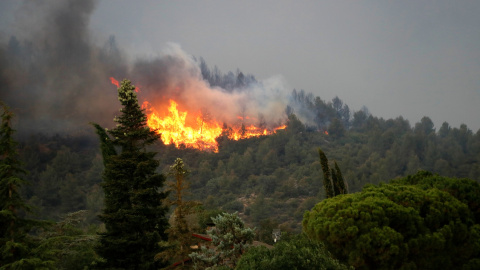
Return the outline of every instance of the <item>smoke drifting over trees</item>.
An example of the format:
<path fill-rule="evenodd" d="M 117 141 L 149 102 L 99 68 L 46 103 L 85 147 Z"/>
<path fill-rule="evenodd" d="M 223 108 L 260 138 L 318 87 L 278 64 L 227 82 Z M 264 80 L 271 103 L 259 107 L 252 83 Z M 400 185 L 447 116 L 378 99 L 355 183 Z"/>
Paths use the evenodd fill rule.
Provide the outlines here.
<path fill-rule="evenodd" d="M 112 113 L 112 107 L 115 103 L 115 91 L 106 91 L 109 82 L 104 78 L 119 65 L 111 51 L 93 45 L 88 27 L 88 19 L 95 6 L 93 1 L 58 1 L 53 4 L 49 3 L 30 2 L 19 8 L 16 15 L 19 27 L 18 33 L 13 33 L 6 42 L 1 44 L 0 59 L 0 78 L 2 86 L 0 97 L 19 114 L 19 127 L 48 131 L 55 131 L 75 128 L 75 126 L 85 124 L 92 119 L 111 119 Z"/>
<path fill-rule="evenodd" d="M 19 6 L 15 14 L 15 30 L 4 34 L 0 42 L 0 82 L 2 89 L 0 96 L 18 115 L 18 128 L 25 131 L 58 132 L 78 132 L 86 128 L 88 122 L 94 120 L 102 124 L 109 123 L 118 111 L 114 88 L 109 81 L 109 76 L 118 79 L 129 78 L 140 87 L 139 101 L 147 100 L 155 106 L 166 105 L 170 97 L 180 103 L 180 110 L 197 111 L 202 110 L 220 121 L 230 122 L 235 120 L 237 116 L 248 116 L 260 119 L 267 125 L 273 125 L 286 120 L 285 110 L 288 93 L 282 78 L 276 77 L 258 83 L 252 75 L 245 75 L 241 72 L 221 74 L 216 67 L 210 73 L 211 77 L 205 78 L 208 68 L 202 58 L 198 60 L 186 53 L 177 44 L 168 44 L 161 55 L 151 59 L 127 60 L 127 56 L 117 44 L 114 36 L 103 36 L 98 42 L 94 40 L 89 24 L 90 17 L 95 8 L 96 1 L 51 1 L 47 2 L 29 2 Z M 225 78 L 231 78 L 234 83 L 225 84 Z"/>

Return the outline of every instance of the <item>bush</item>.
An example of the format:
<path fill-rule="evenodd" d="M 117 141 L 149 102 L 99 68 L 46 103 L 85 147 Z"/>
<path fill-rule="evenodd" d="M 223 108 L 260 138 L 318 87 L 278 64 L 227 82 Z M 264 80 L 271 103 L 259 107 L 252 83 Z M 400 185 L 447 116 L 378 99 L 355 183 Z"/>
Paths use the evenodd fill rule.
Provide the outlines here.
<path fill-rule="evenodd" d="M 263 246 L 253 247 L 248 250 L 239 261 L 236 269 L 242 270 L 261 269 L 295 269 L 302 270 L 317 269 L 321 270 L 334 269 L 349 269 L 348 267 L 340 263 L 335 259 L 331 257 L 331 255 L 325 248 L 323 244 L 310 240 L 304 235 L 297 235 L 289 239 L 283 239 L 275 245 L 274 249 L 269 249 Z"/>
<path fill-rule="evenodd" d="M 303 223 L 303 229 L 309 237 L 326 243 L 328 249 L 339 259 L 359 269 L 404 269 L 408 268 L 427 269 L 454 269 L 472 263 L 476 259 L 480 258 L 480 225 L 474 223 L 474 216 L 467 205 L 450 194 L 435 188 L 426 189 L 422 187 L 413 185 L 385 184 L 378 186 L 368 186 L 358 193 L 337 196 L 318 203 L 312 210 L 305 213 Z"/>

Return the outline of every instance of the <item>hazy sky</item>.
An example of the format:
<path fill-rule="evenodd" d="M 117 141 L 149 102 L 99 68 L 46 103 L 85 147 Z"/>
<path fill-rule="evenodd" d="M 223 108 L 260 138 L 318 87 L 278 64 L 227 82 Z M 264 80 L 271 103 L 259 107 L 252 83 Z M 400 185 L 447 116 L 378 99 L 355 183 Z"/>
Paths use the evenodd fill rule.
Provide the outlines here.
<path fill-rule="evenodd" d="M 148 57 L 158 55 L 169 41 L 177 43 L 189 54 L 204 58 L 209 66 L 217 65 L 222 72 L 241 70 L 263 80 L 276 75 L 282 75 L 290 88 L 303 89 L 327 101 L 338 95 L 354 112 L 365 105 L 373 115 L 387 119 L 402 116 L 408 119 L 412 126 L 424 116 L 431 117 L 437 130 L 445 120 L 454 128 L 465 122 L 475 133 L 480 127 L 480 1 L 257 1 L 144 1 L 104 0 L 97 3 L 90 22 L 93 38 L 103 42 L 106 36 L 115 35 L 118 45 L 133 56 Z M 0 23 L 5 24 L 8 18 L 4 17 Z"/>

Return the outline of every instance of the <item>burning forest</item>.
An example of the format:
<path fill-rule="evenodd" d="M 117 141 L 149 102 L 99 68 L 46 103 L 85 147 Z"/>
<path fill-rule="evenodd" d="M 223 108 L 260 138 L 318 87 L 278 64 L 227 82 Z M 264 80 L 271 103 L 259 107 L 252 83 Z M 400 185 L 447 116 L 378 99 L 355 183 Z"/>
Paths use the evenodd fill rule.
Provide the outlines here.
<path fill-rule="evenodd" d="M 285 110 L 287 103 L 287 97 L 286 90 L 281 79 L 275 78 L 260 82 L 255 80 L 239 82 L 244 75 L 240 72 L 231 77 L 238 84 L 230 88 L 212 85 L 204 77 L 205 72 L 200 68 L 204 60 L 198 61 L 187 54 L 176 44 L 169 44 L 167 50 L 168 54 L 154 60 L 144 60 L 137 64 L 133 70 L 132 77 L 139 85 L 139 99 L 142 103 L 148 118 L 147 122 L 150 128 L 157 130 L 165 144 L 183 145 L 190 148 L 218 152 L 218 146 L 216 139 L 220 136 L 226 136 L 230 139 L 237 140 L 252 137 L 272 134 L 277 130 L 283 128 L 287 118 Z"/>
<path fill-rule="evenodd" d="M 19 116 L 19 130 L 30 132 L 59 133 L 81 133 L 88 128 L 88 123 L 94 119 L 103 125 L 108 127 L 118 111 L 115 95 L 109 83 L 119 85 L 116 79 L 129 78 L 136 85 L 140 101 L 148 114 L 148 125 L 162 134 L 162 139 L 165 144 L 171 143 L 204 150 L 217 151 L 216 137 L 224 135 L 233 140 L 271 134 L 284 127 L 287 117 L 285 111 L 288 101 L 288 91 L 282 78 L 278 77 L 257 81 L 252 75 L 245 75 L 241 72 L 222 74 L 217 70 L 213 72 L 207 67 L 203 59 L 199 60 L 183 51 L 177 43 L 166 44 L 161 53 L 154 57 L 131 60 L 117 43 L 113 35 L 102 41 L 94 40 L 88 25 L 89 17 L 94 9 L 94 1 L 83 1 L 74 5 L 60 2 L 48 7 L 38 3 L 37 8 L 42 9 L 43 13 L 34 15 L 31 6 L 18 9 L 18 16 L 23 18 L 23 23 L 17 27 L 19 31 L 0 43 L 0 81 L 5 89 L 0 94 L 0 98 L 12 106 Z"/>
<path fill-rule="evenodd" d="M 237 116 L 233 122 L 223 122 L 217 121 L 221 117 L 211 114 L 207 108 L 197 111 L 193 111 L 188 108 L 181 110 L 181 105 L 171 98 L 168 98 L 168 107 L 162 100 L 144 101 L 141 108 L 146 111 L 147 117 L 147 125 L 152 129 L 159 133 L 164 144 L 173 144 L 177 147 L 183 146 L 196 149 L 217 152 L 218 148 L 217 138 L 221 136 L 225 136 L 229 139 L 234 140 L 244 139 L 254 137 L 269 135 L 280 129 L 284 129 L 287 125 L 280 125 L 273 127 L 267 127 L 266 122 L 259 122 L 258 118 L 246 116 Z M 120 87 L 118 81 L 111 77 L 110 80 L 116 87 Z M 153 106 L 152 103 L 163 104 L 162 106 Z M 222 117 L 222 119 L 233 119 L 230 117 Z M 140 93 L 139 88 L 137 87 L 135 92 Z"/>
<path fill-rule="evenodd" d="M 182 112 L 177 109 L 178 105 L 174 100 L 170 100 L 170 105 L 168 108 L 168 113 L 161 113 L 150 105 L 148 101 L 143 102 L 143 106 L 147 111 L 147 125 L 158 132 L 161 136 L 163 143 L 168 144 L 175 144 L 178 148 L 180 145 L 201 150 L 210 150 L 216 152 L 218 151 L 218 144 L 216 139 L 221 136 L 227 136 L 229 139 L 236 140 L 267 135 L 271 134 L 279 129 L 285 129 L 285 125 L 270 129 L 252 124 L 246 126 L 244 118 L 239 116 L 241 122 L 231 125 L 225 123 L 222 125 L 214 119 L 209 119 L 201 112 L 194 113 Z M 250 117 L 245 117 L 245 120 L 249 121 Z"/>

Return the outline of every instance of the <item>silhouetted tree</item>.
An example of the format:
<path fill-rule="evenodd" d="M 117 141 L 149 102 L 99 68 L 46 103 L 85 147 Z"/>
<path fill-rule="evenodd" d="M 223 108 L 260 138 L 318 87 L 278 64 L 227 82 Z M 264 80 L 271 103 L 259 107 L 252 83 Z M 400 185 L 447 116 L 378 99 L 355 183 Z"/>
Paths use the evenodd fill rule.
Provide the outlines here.
<path fill-rule="evenodd" d="M 117 127 L 104 133 L 95 125 L 102 144 L 102 152 L 104 156 L 105 167 L 102 186 L 105 193 L 105 206 L 99 219 L 105 223 L 106 231 L 101 233 L 99 243 L 95 250 L 105 260 L 99 263 L 101 267 L 123 269 L 158 269 L 160 262 L 154 260 L 154 255 L 161 251 L 158 242 L 166 238 L 165 229 L 169 226 L 166 217 L 167 208 L 161 204 L 167 193 L 160 191 L 165 180 L 164 176 L 155 172 L 160 162 L 154 159 L 156 152 L 147 152 L 146 147 L 159 140 L 159 135 L 146 125 L 146 117 L 143 110 L 141 110 L 135 93 L 135 87 L 127 80 L 123 80 L 118 90 L 118 97 L 122 105 L 121 116 L 113 120 L 118 123 Z M 112 146 L 118 149 L 118 154 L 114 150 Z"/>

